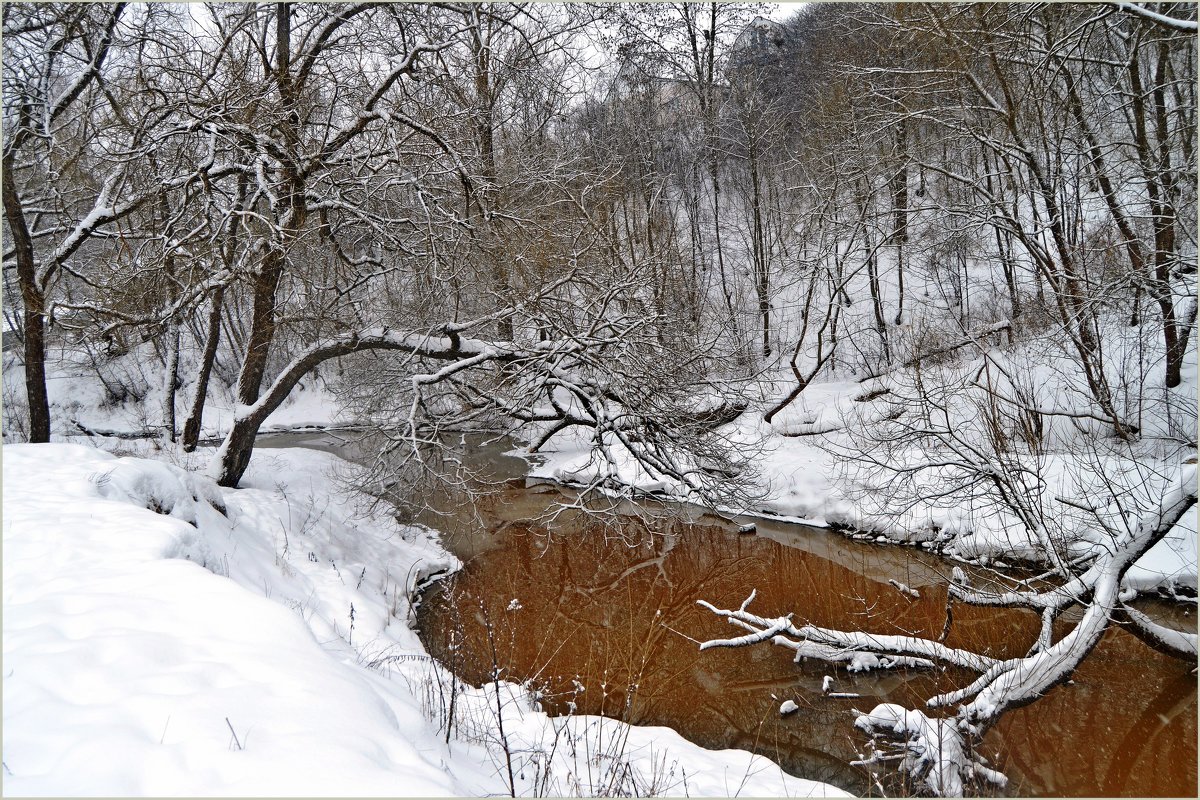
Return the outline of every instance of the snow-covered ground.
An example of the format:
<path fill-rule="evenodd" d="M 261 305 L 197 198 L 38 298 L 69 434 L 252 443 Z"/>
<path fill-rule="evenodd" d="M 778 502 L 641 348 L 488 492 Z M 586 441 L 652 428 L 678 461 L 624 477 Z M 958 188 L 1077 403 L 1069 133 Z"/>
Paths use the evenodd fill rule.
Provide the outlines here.
<path fill-rule="evenodd" d="M 450 678 L 430 660 L 410 626 L 410 593 L 423 577 L 455 566 L 430 530 L 399 525 L 329 478 L 350 466 L 329 454 L 300 449 L 256 452 L 243 489 L 226 490 L 167 460 L 115 456 L 87 445 L 6 445 L 3 454 L 3 789 L 7 795 L 296 795 L 508 795 L 509 761 L 518 794 L 842 795 L 833 787 L 789 777 L 768 760 L 742 751 L 707 752 L 663 728 L 637 728 L 593 717 L 551 719 L 538 711 L 522 687 L 506 684 L 463 690 L 456 700 L 452 740 L 443 739 Z M 503 739 L 497 721 L 497 694 L 503 717 Z"/>
<path fill-rule="evenodd" d="M 769 425 L 762 420 L 763 411 L 792 386 L 789 378 L 756 387 L 762 397 L 722 433 L 753 456 L 759 498 L 751 506 L 726 510 L 764 514 L 813 525 L 843 527 L 885 541 L 920 545 L 975 562 L 1038 557 L 1039 546 L 1010 513 L 990 505 L 979 506 L 951 494 L 941 503 L 919 502 L 897 508 L 885 493 L 855 484 L 857 476 L 816 436 L 795 434 L 839 428 L 871 405 L 856 401 L 867 387 L 855 379 L 816 381 Z M 55 436 L 80 439 L 79 425 L 96 432 L 152 432 L 159 417 L 161 370 L 148 343 L 126 356 L 106 363 L 107 382 L 135 387 L 135 396 L 116 401 L 96 375 L 91 359 L 72 349 L 63 349 L 50 364 L 49 385 Z M 1184 466 L 1181 452 L 1155 453 L 1152 446 L 1135 456 L 1113 453 L 1085 462 L 1065 421 L 1049 437 L 1062 439 L 1040 456 L 1039 473 L 1052 492 L 1091 506 L 1111 475 L 1132 484 L 1144 505 Z M 1191 513 L 1129 572 L 1126 583 L 1141 590 L 1181 588 L 1194 594 L 1197 584 L 1197 516 Z M 265 422 L 263 432 L 309 426 L 342 426 L 355 424 L 321 378 L 310 374 Z M 568 430 L 545 447 L 531 477 L 586 484 L 611 466 L 596 463 L 588 438 L 573 438 Z M 1069 358 L 1036 342 L 1019 345 L 1011 355 L 1017 371 L 1027 373 L 1048 406 L 1081 391 L 1064 376 L 1070 373 Z M 229 388 L 216 381 L 205 410 L 203 435 L 212 440 L 231 426 L 233 404 Z M 1194 432 L 1198 376 L 1194 344 L 1173 402 L 1187 416 Z M 679 489 L 659 476 L 648 475 L 628 458 L 614 469 L 620 480 L 647 491 L 675 494 Z M 20 366 L 6 356 L 4 376 L 7 424 L 20 415 Z M 927 455 L 917 450 L 890 454 L 891 458 L 918 461 Z M 1159 433 L 1147 415 L 1147 442 Z M 1084 543 L 1097 538 L 1082 529 L 1077 536 Z M 190 391 L 187 384 L 180 389 L 179 408 Z M 1112 353 L 1119 351 L 1119 337 L 1108 344 Z M 838 439 L 836 433 L 823 439 L 827 444 Z M 942 479 L 931 472 L 925 483 Z"/>
<path fill-rule="evenodd" d="M 141 343 L 119 358 L 90 357 L 80 345 L 52 347 L 47 360 L 47 391 L 52 410 L 52 432 L 61 438 L 83 435 L 85 429 L 94 433 L 146 434 L 159 430 L 162 423 L 161 407 L 163 366 L 151 343 Z M 353 424 L 354 420 L 345 414 L 316 372 L 305 378 L 261 429 L 265 431 L 303 427 Z M 204 411 L 201 439 L 219 438 L 232 427 L 235 403 L 230 385 L 235 376 L 213 374 Z M 25 408 L 22 368 L 17 353 L 4 354 L 3 392 L 6 431 L 20 426 Z M 183 427 L 184 415 L 194 389 L 196 351 L 181 349 L 180 384 L 176 400 L 179 428 Z"/>
<path fill-rule="evenodd" d="M 300 449 L 256 451 L 241 490 L 222 490 L 199 475 L 211 451 L 186 456 L 152 441 L 85 437 L 75 422 L 94 432 L 145 432 L 157 425 L 159 385 L 154 359 L 135 355 L 111 363 L 113 385 L 133 385 L 136 396 L 115 398 L 83 361 L 64 356 L 50 366 L 55 437 L 85 444 L 5 445 L 3 478 L 4 706 L 3 788 L 10 795 L 97 795 L 465 795 L 508 794 L 509 755 L 518 794 L 839 795 L 838 789 L 789 777 L 770 761 L 741 751 L 707 752 L 666 729 L 631 727 L 593 717 L 548 719 L 518 685 L 463 688 L 456 700 L 450 742 L 444 740 L 451 678 L 432 661 L 409 626 L 411 592 L 424 577 L 456 566 L 431 531 L 400 525 L 331 476 L 353 467 L 330 454 Z M 847 526 L 890 541 L 922 544 L 975 560 L 1030 555 L 1032 545 L 1005 515 L 958 503 L 914 505 L 894 514 L 873 506 L 870 492 L 857 492 L 835 455 L 801 432 L 837 426 L 858 408 L 862 384 L 849 380 L 815 383 L 769 426 L 761 420 L 771 391 L 724 432 L 755 457 L 761 498 L 747 510 L 815 524 Z M 1189 515 L 1125 579 L 1140 589 L 1196 586 L 1196 515 Z M 350 423 L 320 380 L 306 379 L 263 429 Z M 563 436 L 546 448 L 532 474 L 569 482 L 587 481 L 597 471 L 585 443 Z M 1048 486 L 1068 497 L 1087 497 L 1087 471 L 1068 447 L 1049 451 L 1039 466 Z M 1110 460 L 1101 471 L 1124 476 L 1146 465 L 1144 492 L 1152 495 L 1181 465 L 1178 452 L 1164 458 Z M 227 388 L 214 390 L 205 419 L 207 436 L 219 435 L 232 420 Z M 20 372 L 6 356 L 5 410 L 9 420 L 19 419 Z M 630 484 L 671 494 L 676 488 L 623 462 L 617 473 Z M 1196 367 L 1189 362 L 1181 392 L 1195 396 Z M 91 444 L 144 457 L 109 455 Z"/>
<path fill-rule="evenodd" d="M 861 411 L 864 384 L 851 380 L 814 383 L 769 425 L 761 419 L 766 403 L 756 404 L 721 432 L 736 446 L 754 453 L 753 465 L 757 470 L 755 498 L 747 507 L 727 508 L 729 512 L 767 515 L 814 526 L 846 528 L 853 536 L 897 544 L 918 545 L 969 561 L 986 563 L 1008 559 L 1042 560 L 1041 548 L 1009 510 L 958 495 L 953 490 L 954 477 L 932 469 L 917 474 L 917 483 L 938 499 L 899 503 L 885 490 L 872 486 L 837 450 L 854 448 L 838 430 Z M 1109 491 L 1124 492 L 1125 504 L 1151 509 L 1170 482 L 1184 471 L 1186 452 L 1124 454 L 1117 448 L 1102 455 L 1064 446 L 1039 454 L 1036 465 L 1046 498 L 1061 497 L 1088 507 L 1109 499 Z M 541 462 L 530 470 L 533 477 L 578 484 L 594 482 L 599 474 L 613 473 L 628 486 L 686 499 L 680 487 L 648 473 L 618 445 L 611 449 L 619 461 L 615 466 L 599 463 L 587 437 L 566 434 L 539 451 Z M 1125 584 L 1142 591 L 1179 589 L 1194 595 L 1197 585 L 1197 514 L 1189 514 L 1129 571 Z M 1070 538 L 1073 555 L 1105 544 L 1088 517 L 1048 499 L 1049 513 L 1062 512 L 1055 521 Z M 938 461 L 936 454 L 913 448 L 887 453 L 896 464 Z M 1193 399 L 1183 407 L 1195 406 L 1196 365 L 1189 365 L 1179 395 Z M 825 437 L 796 434 L 815 430 L 834 430 Z M 1043 383 L 1053 391 L 1055 384 L 1048 375 Z M 1112 502 L 1111 515 L 1118 516 L 1118 503 Z"/>

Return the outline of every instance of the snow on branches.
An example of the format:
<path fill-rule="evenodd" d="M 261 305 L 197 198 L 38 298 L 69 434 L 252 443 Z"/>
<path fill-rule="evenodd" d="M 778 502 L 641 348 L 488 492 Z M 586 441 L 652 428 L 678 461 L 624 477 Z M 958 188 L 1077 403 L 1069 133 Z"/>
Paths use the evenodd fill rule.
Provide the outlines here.
<path fill-rule="evenodd" d="M 1024 608 L 1042 615 L 1042 631 L 1025 656 L 1001 660 L 974 651 L 947 647 L 938 641 L 910 636 L 881 635 L 792 624 L 792 614 L 771 619 L 748 611 L 754 592 L 736 609 L 721 609 L 702 599 L 697 603 L 749 633 L 738 637 L 705 641 L 700 648 L 747 646 L 767 641 L 796 650 L 797 657 L 847 664 L 852 671 L 877 667 L 946 665 L 969 669 L 979 676 L 965 687 L 927 699 L 930 710 L 958 704 L 953 716 L 935 718 L 918 711 L 887 703 L 857 717 L 855 725 L 871 737 L 874 755 L 858 763 L 898 762 L 898 769 L 936 795 L 960 797 L 966 784 L 982 780 L 1003 785 L 1005 777 L 982 762 L 973 747 L 1007 710 L 1035 701 L 1051 688 L 1066 681 L 1096 645 L 1119 612 L 1141 638 L 1179 657 L 1196 659 L 1196 634 L 1171 630 L 1124 604 L 1134 592 L 1122 589 L 1123 575 L 1196 505 L 1196 475 L 1194 466 L 1187 466 L 1163 494 L 1158 508 L 1128 523 L 1125 534 L 1109 536 L 1102 550 L 1081 573 L 1048 590 L 1001 592 L 970 588 L 959 582 L 949 585 L 950 596 L 967 604 Z M 1053 642 L 1052 625 L 1068 607 L 1081 604 L 1084 612 L 1065 635 Z"/>

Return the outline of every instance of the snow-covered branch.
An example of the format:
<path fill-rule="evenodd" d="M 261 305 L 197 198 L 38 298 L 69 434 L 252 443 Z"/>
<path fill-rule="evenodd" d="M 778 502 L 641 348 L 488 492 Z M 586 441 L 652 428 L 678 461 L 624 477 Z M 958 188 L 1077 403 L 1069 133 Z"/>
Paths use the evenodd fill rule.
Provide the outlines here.
<path fill-rule="evenodd" d="M 1193 661 L 1197 660 L 1197 633 L 1182 631 L 1158 624 L 1142 613 L 1127 605 L 1122 605 L 1121 610 L 1132 625 L 1135 633 L 1155 646 L 1165 649 L 1178 657 L 1188 659 Z"/>
<path fill-rule="evenodd" d="M 832 630 L 811 625 L 794 626 L 791 615 L 765 619 L 746 610 L 753 594 L 737 610 L 721 609 L 701 599 L 699 604 L 750 633 L 739 637 L 704 642 L 700 648 L 748 646 L 766 641 L 796 649 L 799 656 L 852 663 L 851 669 L 862 668 L 861 655 L 866 654 L 884 664 L 890 659 L 916 657 L 967 668 L 981 674 L 966 687 L 929 698 L 929 709 L 961 704 L 953 718 L 934 719 L 921 712 L 886 703 L 859 717 L 855 724 L 878 743 L 887 742 L 903 756 L 901 769 L 921 781 L 935 794 L 961 796 L 965 781 L 980 779 L 1003 783 L 1003 776 L 976 760 L 971 746 L 1009 709 L 1035 701 L 1054 686 L 1065 681 L 1099 641 L 1119 610 L 1138 633 L 1170 653 L 1195 660 L 1197 635 L 1164 627 L 1122 603 L 1121 581 L 1126 571 L 1189 512 L 1196 504 L 1195 467 L 1189 465 L 1164 492 L 1158 508 L 1132 523 L 1128 534 L 1111 542 L 1084 573 L 1055 589 L 1039 592 L 991 592 L 970 589 L 956 582 L 949 587 L 952 597 L 974 604 L 1030 608 L 1042 613 L 1044 625 L 1036 643 L 1025 657 L 1001 660 L 968 650 L 957 650 L 927 639 Z M 1058 642 L 1050 642 L 1050 626 L 1060 611 L 1078 602 L 1084 605 L 1082 617 Z"/>
<path fill-rule="evenodd" d="M 1111 3 L 1116 8 L 1125 12 L 1173 29 L 1186 32 L 1195 33 L 1198 29 L 1198 21 L 1180 19 L 1159 13 L 1136 3 L 1123 1 Z"/>
<path fill-rule="evenodd" d="M 709 640 L 701 645 L 701 650 L 717 647 L 739 647 L 770 640 L 775 644 L 796 650 L 799 657 L 808 657 L 851 664 L 851 671 L 901 667 L 931 667 L 935 661 L 976 671 L 987 670 L 996 663 L 996 659 L 969 651 L 948 647 L 936 641 L 915 637 L 839 631 L 812 625 L 793 626 L 790 615 L 777 618 L 766 618 L 750 613 L 747 609 L 753 594 L 737 610 L 721 609 L 704 600 L 696 601 L 701 606 L 752 633 L 732 639 Z"/>

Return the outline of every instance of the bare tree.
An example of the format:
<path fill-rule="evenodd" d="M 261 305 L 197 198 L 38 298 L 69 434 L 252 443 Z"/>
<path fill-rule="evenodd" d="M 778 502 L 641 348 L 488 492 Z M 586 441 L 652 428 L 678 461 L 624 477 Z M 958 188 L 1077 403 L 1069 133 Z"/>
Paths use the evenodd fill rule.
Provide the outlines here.
<path fill-rule="evenodd" d="M 37 221 L 45 217 L 36 210 L 43 198 L 30 196 L 19 187 L 23 174 L 27 182 L 38 180 L 29 174 L 43 166 L 46 145 L 70 135 L 70 112 L 86 106 L 110 52 L 115 32 L 126 5 L 85 9 L 59 5 L 5 7 L 2 21 L 6 39 L 4 93 L 3 201 L 9 244 L 5 249 L 4 270 L 14 263 L 21 292 L 25 383 L 29 414 L 29 437 L 32 442 L 49 442 L 51 420 L 45 382 L 47 293 L 63 264 L 102 223 L 126 209 L 109 205 L 114 184 L 106 181 L 91 211 L 51 248 L 35 244 L 55 231 L 38 228 Z"/>

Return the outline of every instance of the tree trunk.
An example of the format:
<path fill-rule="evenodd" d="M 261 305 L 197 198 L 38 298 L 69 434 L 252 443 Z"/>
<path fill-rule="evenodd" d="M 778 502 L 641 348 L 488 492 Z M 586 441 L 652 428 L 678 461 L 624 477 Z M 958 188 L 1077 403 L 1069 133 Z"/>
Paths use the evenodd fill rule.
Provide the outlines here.
<path fill-rule="evenodd" d="M 739 323 L 733 301 L 733 293 L 728 279 L 723 252 L 720 218 L 720 183 L 715 141 L 711 141 L 708 166 L 712 195 L 713 225 L 716 256 L 722 290 L 738 352 L 741 353 L 742 343 Z"/>
<path fill-rule="evenodd" d="M 167 350 L 163 384 L 162 412 L 163 424 L 163 437 L 172 444 L 176 441 L 176 419 L 175 402 L 178 385 L 178 375 L 180 332 L 179 325 L 173 321 L 168 323 L 167 338 L 166 346 Z"/>
<path fill-rule="evenodd" d="M 999 226 L 994 224 L 992 228 L 996 244 L 998 257 L 1001 263 L 1010 302 L 1010 319 L 1015 322 L 1021 315 L 1022 309 L 1016 279 L 1016 269 L 1012 258 L 1011 235 Z M 993 171 L 986 150 L 983 155 L 985 178 L 985 185 L 989 195 L 993 197 L 999 197 L 999 191 L 992 174 Z"/>
<path fill-rule="evenodd" d="M 25 220 L 23 207 L 15 182 L 15 167 L 11 155 L 3 159 L 3 199 L 5 219 L 10 229 L 23 305 L 22 316 L 24 369 L 29 418 L 29 441 L 35 443 L 49 442 L 50 437 L 50 416 L 45 373 L 45 330 L 44 295 L 37 281 L 35 257 L 31 236 Z"/>
<path fill-rule="evenodd" d="M 164 372 L 162 390 L 162 436 L 168 443 L 175 443 L 177 431 L 175 403 L 178 385 L 180 330 L 179 320 L 173 315 L 166 323 L 165 338 L 166 356 L 164 360 Z M 176 298 L 175 262 L 174 253 L 169 242 L 171 238 L 168 227 L 168 234 L 164 236 L 163 275 L 168 288 L 167 300 L 173 304 Z M 169 201 L 165 189 L 160 192 L 160 210 L 163 226 L 169 226 L 171 217 Z M 156 160 L 151 155 L 150 162 L 152 169 L 158 171 Z"/>
<path fill-rule="evenodd" d="M 770 333 L 770 283 L 769 264 L 762 212 L 762 196 L 758 166 L 758 151 L 753 129 L 751 131 L 749 141 L 749 167 L 752 185 L 753 250 L 759 310 L 762 323 L 762 356 L 765 360 L 771 356 Z"/>
<path fill-rule="evenodd" d="M 884 364 L 891 364 L 891 358 L 887 327 L 882 300 L 878 272 L 877 257 L 868 231 L 864 235 L 864 247 L 867 264 L 869 284 L 877 334 L 880 337 Z"/>
<path fill-rule="evenodd" d="M 471 43 L 473 54 L 476 126 L 476 137 L 479 148 L 481 174 L 476 195 L 477 223 L 482 230 L 480 246 L 482 257 L 487 265 L 498 305 L 502 305 L 510 290 L 506 260 L 507 256 L 499 246 L 490 215 L 491 202 L 496 190 L 498 179 L 495 157 L 495 101 L 492 68 L 491 35 L 484 30 L 485 20 L 479 13 L 481 6 L 474 6 L 467 12 L 471 23 Z M 515 338 L 514 320 L 510 317 L 504 317 L 496 321 L 497 337 L 510 342 Z"/>
<path fill-rule="evenodd" d="M 1170 134 L 1167 117 L 1168 112 L 1164 89 L 1167 78 L 1168 49 L 1165 42 L 1160 42 L 1153 91 L 1151 95 L 1155 136 L 1159 145 L 1156 169 L 1149 168 L 1153 161 L 1148 140 L 1144 135 L 1139 140 L 1139 147 L 1148 180 L 1155 244 L 1154 262 L 1155 268 L 1153 295 L 1159 306 L 1162 320 L 1166 361 L 1165 366 L 1165 384 L 1168 389 L 1180 386 L 1187 341 L 1186 329 L 1181 333 L 1170 287 L 1170 267 L 1177 255 L 1176 235 L 1177 213 L 1171 201 L 1175 189 L 1171 158 Z M 1141 102 L 1135 101 L 1135 110 Z"/>
<path fill-rule="evenodd" d="M 188 416 L 185 422 L 182 434 L 182 449 L 186 452 L 194 451 L 198 443 L 208 386 L 218 347 L 220 336 L 221 319 L 224 288 L 218 286 L 212 297 L 205 342 Z"/>
<path fill-rule="evenodd" d="M 238 382 L 237 397 L 239 403 L 249 405 L 255 403 L 265 373 L 270 347 L 276 331 L 276 294 L 286 260 L 281 244 L 275 244 L 265 255 L 258 271 L 253 278 L 253 296 L 250 328 L 245 355 Z"/>
<path fill-rule="evenodd" d="M 250 331 L 237 391 L 239 404 L 250 405 L 257 400 L 277 326 L 277 291 L 286 266 L 289 247 L 298 239 L 306 217 L 305 181 L 295 161 L 301 154 L 299 138 L 295 91 L 290 72 L 290 19 L 288 3 L 276 3 L 276 78 L 283 112 L 279 124 L 283 138 L 289 147 L 281 167 L 281 181 L 283 188 L 276 214 L 278 228 L 275 241 L 271 242 L 253 279 L 253 294 Z"/>
<path fill-rule="evenodd" d="M 709 15 L 710 27 L 702 57 L 694 52 L 693 57 L 698 69 L 699 89 L 698 96 L 703 125 L 705 157 L 712 196 L 712 206 L 715 253 L 721 285 L 739 358 L 742 354 L 743 342 L 725 264 L 721 231 L 721 219 L 718 132 L 717 120 L 718 110 L 715 77 L 715 56 L 718 7 L 716 1 L 709 4 Z"/>
<path fill-rule="evenodd" d="M 894 219 L 892 242 L 896 249 L 897 271 L 897 310 L 894 322 L 898 327 L 902 322 L 904 303 L 905 248 L 908 238 L 908 219 L 909 191 L 908 187 L 909 173 L 907 158 L 907 126 L 902 118 L 897 125 L 895 137 L 897 154 L 900 160 L 900 166 L 892 181 L 892 200 Z"/>
<path fill-rule="evenodd" d="M 529 360 L 538 357 L 538 351 L 522 351 L 493 342 L 469 339 L 452 332 L 446 337 L 431 337 L 426 333 L 394 333 L 386 330 L 382 332 L 351 333 L 314 345 L 291 361 L 272 382 L 261 398 L 238 409 L 235 414 L 233 426 L 210 464 L 209 471 L 220 486 L 236 487 L 248 466 L 258 430 L 263 422 L 283 401 L 303 376 L 324 361 L 364 350 L 395 350 L 423 358 L 461 362 L 459 370 L 494 362 L 502 366 L 522 359 Z M 437 381 L 447 377 L 451 366 L 439 373 Z"/>

